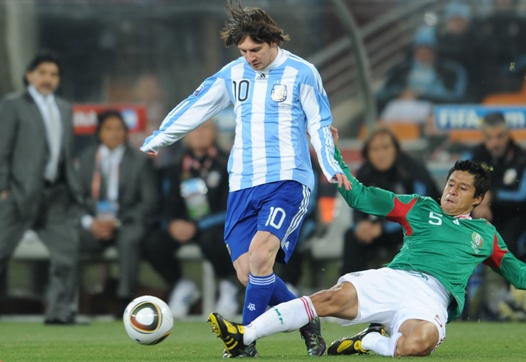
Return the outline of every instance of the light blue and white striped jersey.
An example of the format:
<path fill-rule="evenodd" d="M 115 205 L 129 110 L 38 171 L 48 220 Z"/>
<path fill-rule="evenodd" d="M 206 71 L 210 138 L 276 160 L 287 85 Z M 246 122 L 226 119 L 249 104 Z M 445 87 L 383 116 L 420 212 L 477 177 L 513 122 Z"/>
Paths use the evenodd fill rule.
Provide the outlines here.
<path fill-rule="evenodd" d="M 343 173 L 338 163 L 334 158 L 334 144 L 330 129 L 332 118 L 328 98 L 322 84 L 321 77 L 313 65 L 283 49 L 279 49 L 276 59 L 265 70 L 255 71 L 243 56 L 225 66 L 218 72 L 204 81 L 195 92 L 173 109 L 162 122 L 160 129 L 147 138 L 140 150 L 157 152 L 159 148 L 173 143 L 228 106 L 233 104 L 236 121 L 235 138 L 228 164 L 230 192 L 280 180 L 294 180 L 307 186 L 312 190 L 314 186 L 314 177 L 311 163 L 307 130 L 311 138 L 311 142 L 319 160 L 322 171 L 329 181 L 338 173 Z"/>

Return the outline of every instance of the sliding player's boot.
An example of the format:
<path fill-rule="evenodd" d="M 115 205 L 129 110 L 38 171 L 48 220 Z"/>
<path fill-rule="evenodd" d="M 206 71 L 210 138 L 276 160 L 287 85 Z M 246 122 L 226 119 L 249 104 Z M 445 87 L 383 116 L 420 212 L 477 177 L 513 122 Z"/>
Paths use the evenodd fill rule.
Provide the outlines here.
<path fill-rule="evenodd" d="M 386 333 L 384 327 L 380 324 L 373 323 L 369 325 L 367 329 L 351 337 L 344 337 L 338 340 L 334 341 L 331 345 L 328 350 L 328 355 L 345 355 L 360 354 L 364 354 L 368 352 L 367 350 L 363 349 L 361 341 L 368 334 L 374 332 L 380 333 L 383 337 Z"/>
<path fill-rule="evenodd" d="M 317 317 L 299 330 L 301 335 L 305 342 L 307 348 L 307 352 L 309 356 L 322 356 L 326 349 L 326 343 L 321 334 L 321 320 Z"/>

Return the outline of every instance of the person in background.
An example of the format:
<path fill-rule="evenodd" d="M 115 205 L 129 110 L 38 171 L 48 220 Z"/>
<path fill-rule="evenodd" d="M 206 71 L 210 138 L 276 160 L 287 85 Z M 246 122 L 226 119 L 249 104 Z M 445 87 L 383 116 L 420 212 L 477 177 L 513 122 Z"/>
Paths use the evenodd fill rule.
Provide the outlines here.
<path fill-rule="evenodd" d="M 467 83 L 464 102 L 481 102 L 479 89 L 482 85 L 481 79 L 478 59 L 476 55 L 477 50 L 476 43 L 477 37 L 475 28 L 473 26 L 473 19 L 471 6 L 464 2 L 459 0 L 453 0 L 446 5 L 443 15 L 443 20 L 437 28 L 437 45 L 436 47 L 439 58 L 449 59 L 456 62 L 461 65 L 467 74 Z"/>
<path fill-rule="evenodd" d="M 517 92 L 522 86 L 526 69 L 526 25 L 526 19 L 518 10 L 519 0 L 491 0 L 491 10 L 488 14 L 479 15 L 473 18 L 472 23 L 476 36 L 475 40 L 476 52 L 474 58 L 476 62 L 478 101 L 482 100 L 489 94 L 509 92 Z"/>
<path fill-rule="evenodd" d="M 431 175 L 424 165 L 402 150 L 399 142 L 395 135 L 388 128 L 379 128 L 371 132 L 364 144 L 362 150 L 363 163 L 356 173 L 356 177 L 366 186 L 377 187 L 400 194 L 418 194 L 422 196 L 429 196 L 435 200 L 439 199 L 440 193 Z M 390 260 L 399 250 L 402 245 L 403 239 L 402 227 L 397 223 L 384 220 L 354 209 L 352 226 L 345 232 L 341 274 L 344 274 L 378 266 Z"/>
<path fill-rule="evenodd" d="M 49 282 L 45 325 L 71 325 L 77 323 L 76 316 L 75 294 L 77 286 L 77 268 L 79 253 L 79 241 L 77 229 L 78 217 L 82 203 L 79 181 L 73 165 L 73 126 L 71 105 L 62 98 L 56 95 L 62 74 L 61 62 L 55 52 L 41 51 L 29 62 L 24 75 L 24 83 L 27 87 L 23 92 L 6 96 L 0 104 L 0 273 L 5 271 L 9 259 L 26 230 L 33 229 L 50 251 Z"/>
<path fill-rule="evenodd" d="M 434 28 L 425 26 L 420 28 L 415 35 L 412 50 L 410 57 L 395 65 L 386 75 L 384 83 L 376 95 L 379 110 L 382 111 L 391 101 L 424 101 L 433 104 L 463 102 L 467 85 L 467 75 L 465 69 L 455 61 L 440 57 L 437 52 L 437 41 Z M 405 118 L 401 115 L 400 119 Z"/>
<path fill-rule="evenodd" d="M 526 218 L 526 159 L 526 151 L 512 139 L 503 113 L 497 112 L 487 114 L 483 119 L 481 124 L 482 142 L 460 157 L 467 159 L 471 159 L 491 169 L 492 184 L 483 202 L 473 211 L 473 217 L 486 219 L 494 225 L 506 242 L 509 250 L 521 260 L 526 260 L 526 251 L 520 242 L 526 229 L 524 222 Z M 505 281 L 481 270 L 477 271 L 486 274 L 485 283 L 484 301 L 492 319 L 514 319 L 514 304 Z"/>
<path fill-rule="evenodd" d="M 173 289 L 168 299 L 168 303 L 175 318 L 180 319 L 188 315 L 191 307 L 202 295 L 193 281 L 184 277 L 176 252 L 182 244 L 197 242 L 204 256 L 212 265 L 219 282 L 219 294 L 216 309 L 229 316 L 235 316 L 239 311 L 238 290 L 236 275 L 223 240 L 223 232 L 226 213 L 228 193 L 228 174 L 227 169 L 228 155 L 217 145 L 215 120 L 209 120 L 190 133 L 185 137 L 182 151 L 173 163 L 161 170 L 163 189 L 165 189 L 164 216 L 166 225 L 149 238 L 145 249 L 147 257 L 154 268 Z"/>
<path fill-rule="evenodd" d="M 115 316 L 120 319 L 127 304 L 135 297 L 134 292 L 136 286 L 144 241 L 159 217 L 158 208 L 160 201 L 156 171 L 151 158 L 128 145 L 128 132 L 126 123 L 120 112 L 115 110 L 108 110 L 99 115 L 96 133 L 97 144 L 83 152 L 80 157 L 78 170 L 81 180 L 82 193 L 86 201 L 86 213 L 82 215 L 80 232 L 81 238 L 80 251 L 98 254 L 110 245 L 116 245 L 118 252 L 119 275 L 116 293 L 119 303 Z"/>

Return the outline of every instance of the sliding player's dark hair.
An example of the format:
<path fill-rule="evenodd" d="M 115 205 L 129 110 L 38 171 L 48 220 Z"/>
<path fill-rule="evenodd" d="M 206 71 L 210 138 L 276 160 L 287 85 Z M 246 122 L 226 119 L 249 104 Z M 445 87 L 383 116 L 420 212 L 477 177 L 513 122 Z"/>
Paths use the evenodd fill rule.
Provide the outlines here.
<path fill-rule="evenodd" d="M 491 170 L 477 162 L 470 160 L 460 160 L 455 162 L 454 166 L 450 169 L 447 176 L 447 181 L 454 171 L 464 171 L 469 173 L 474 176 L 475 196 L 473 197 L 484 196 L 489 189 L 491 180 L 490 172 Z"/>
<path fill-rule="evenodd" d="M 279 46 L 285 41 L 289 41 L 289 36 L 285 34 L 275 21 L 263 10 L 259 8 L 244 8 L 241 4 L 240 0 L 236 0 L 237 4 L 233 4 L 233 0 L 228 0 L 226 4 L 226 8 L 229 15 L 229 19 L 220 33 L 221 37 L 224 41 L 226 46 L 237 45 L 241 42 L 248 36 L 255 42 L 260 43 L 266 43 L 270 44 L 274 42 Z"/>

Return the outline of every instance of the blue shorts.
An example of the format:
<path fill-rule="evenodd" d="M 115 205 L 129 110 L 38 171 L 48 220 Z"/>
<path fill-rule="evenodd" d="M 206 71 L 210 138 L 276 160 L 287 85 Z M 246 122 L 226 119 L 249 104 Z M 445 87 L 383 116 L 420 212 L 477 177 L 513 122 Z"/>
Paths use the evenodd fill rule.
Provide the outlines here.
<path fill-rule="evenodd" d="M 287 180 L 260 185 L 230 193 L 228 199 L 224 239 L 233 261 L 243 254 L 248 252 L 251 242 L 257 231 L 267 231 L 278 237 L 282 244 L 275 261 L 287 263 L 296 245 L 300 230 L 309 205 L 310 189 L 306 186 L 294 181 Z"/>

